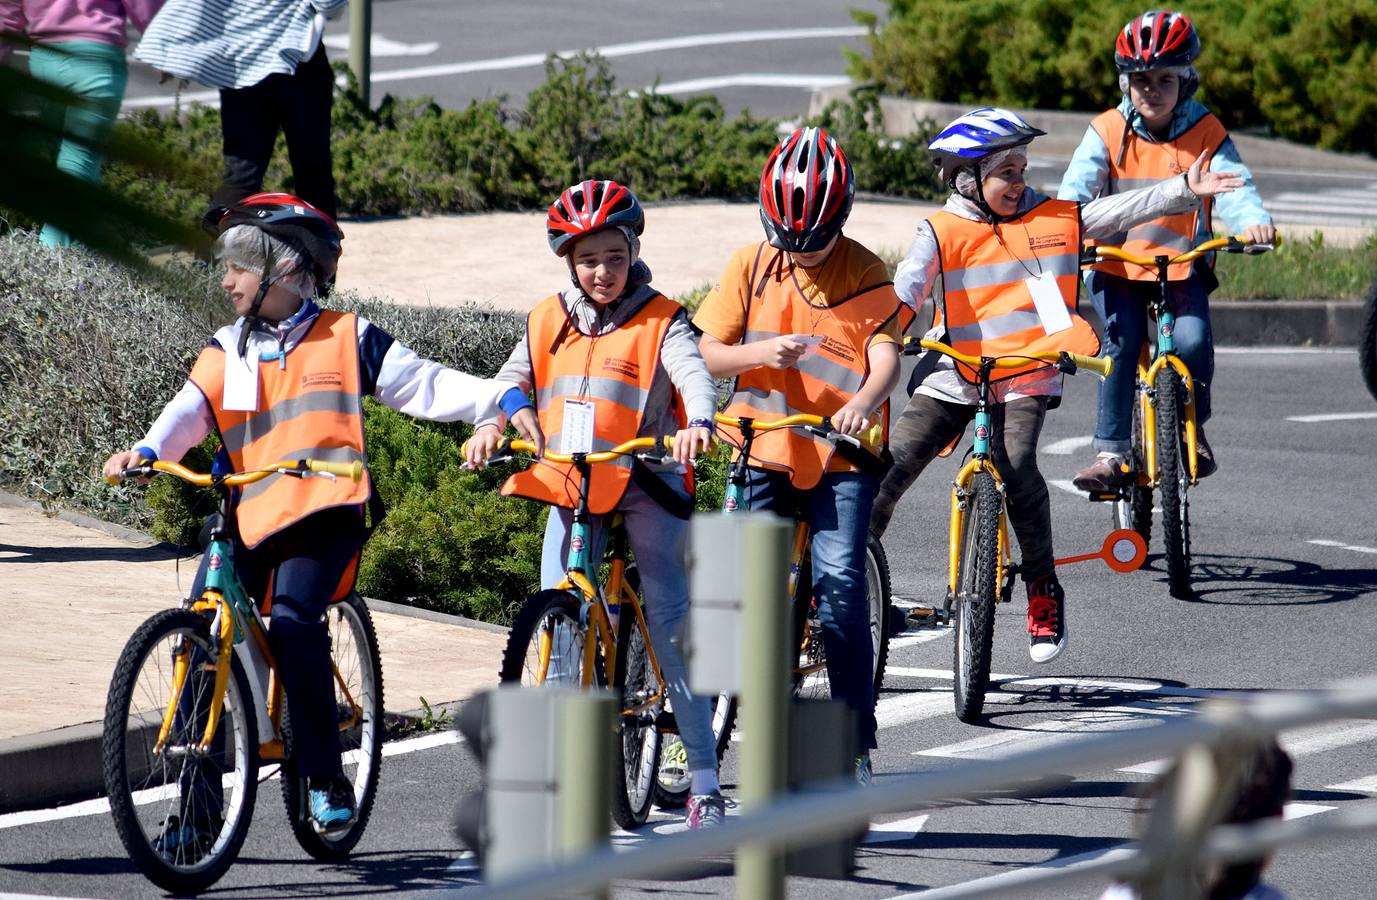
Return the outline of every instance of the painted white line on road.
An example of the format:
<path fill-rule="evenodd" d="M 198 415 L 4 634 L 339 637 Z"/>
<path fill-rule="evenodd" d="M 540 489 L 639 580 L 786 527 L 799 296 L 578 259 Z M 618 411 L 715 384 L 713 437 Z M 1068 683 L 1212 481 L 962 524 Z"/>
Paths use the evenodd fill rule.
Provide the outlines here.
<path fill-rule="evenodd" d="M 1128 704 L 1101 707 L 1035 722 L 1017 729 L 1006 729 L 962 742 L 916 751 L 912 755 L 933 757 L 996 760 L 1033 748 L 1072 742 L 1085 735 L 1134 730 L 1152 726 L 1166 719 L 1176 718 L 1193 713 L 1193 706 L 1149 701 L 1139 701 Z"/>
<path fill-rule="evenodd" d="M 394 40 L 376 32 L 371 35 L 370 48 L 370 56 L 375 57 L 424 56 L 433 54 L 440 47 L 440 43 L 435 41 L 410 44 Z M 322 37 L 322 43 L 332 49 L 343 52 L 349 52 L 351 42 L 349 33 Z"/>
<path fill-rule="evenodd" d="M 1251 346 L 1247 347 L 1215 347 L 1213 352 L 1217 355 L 1344 355 L 1352 356 L 1354 352 L 1353 347 L 1299 347 L 1277 346 Z"/>
<path fill-rule="evenodd" d="M 1061 439 L 1039 448 L 1045 453 L 1053 455 L 1071 455 L 1082 448 L 1091 446 L 1093 442 L 1093 436 L 1080 436 Z"/>
<path fill-rule="evenodd" d="M 1007 894 L 1015 893 L 1011 889 L 1037 878 L 1043 871 L 1075 869 L 1103 861 L 1124 859 L 1137 851 L 1135 845 L 1126 843 L 1117 846 L 1081 854 L 1053 859 L 1047 862 L 961 883 L 895 896 L 889 900 L 954 900 L 961 897 L 983 896 L 983 891 L 1000 888 Z"/>
<path fill-rule="evenodd" d="M 1073 691 L 1119 691 L 1131 693 L 1203 699 L 1221 696 L 1238 697 L 1240 693 L 1197 688 L 1166 686 L 1151 680 L 1140 681 L 1075 677 L 1043 677 L 990 673 L 991 687 L 1006 692 L 1030 693 L 1049 688 L 1061 688 Z M 952 670 L 943 668 L 887 667 L 886 674 L 892 673 L 905 677 L 953 680 Z"/>
<path fill-rule="evenodd" d="M 1058 489 L 1083 498 L 1087 496 L 1086 492 L 1075 487 L 1071 480 L 1067 479 L 1047 479 L 1047 484 Z"/>
<path fill-rule="evenodd" d="M 1304 415 L 1287 417 L 1286 421 L 1302 423 L 1315 423 L 1335 421 L 1364 420 L 1377 419 L 1377 412 L 1371 411 Z"/>
<path fill-rule="evenodd" d="M 1342 549 L 1361 553 L 1372 554 L 1377 554 L 1377 548 L 1360 545 L 1352 545 L 1337 541 L 1320 539 L 1312 539 L 1305 542 L 1314 545 Z"/>
<path fill-rule="evenodd" d="M 400 755 L 452 744 L 463 743 L 465 738 L 457 731 L 450 730 L 384 744 L 382 750 L 383 757 Z"/>
<path fill-rule="evenodd" d="M 732 87 L 776 87 L 814 90 L 847 84 L 851 81 L 848 77 L 831 75 L 800 75 L 757 73 L 741 73 L 743 74 L 698 78 L 647 86 L 643 91 L 665 95 L 711 91 Z"/>
<path fill-rule="evenodd" d="M 907 633 L 891 637 L 889 646 L 891 650 L 915 646 L 934 641 L 948 636 L 952 630 L 950 626 L 934 629 L 924 629 L 916 633 Z"/>
<path fill-rule="evenodd" d="M 554 51 L 556 56 L 567 57 L 589 50 L 607 59 L 709 46 L 789 40 L 810 40 L 864 36 L 869 31 L 863 26 L 772 29 L 711 33 Z M 548 54 L 543 52 L 522 54 L 479 60 L 372 72 L 371 83 L 376 84 L 398 81 L 444 77 L 478 72 L 499 71 L 543 66 Z M 171 97 L 141 97 L 124 101 L 123 107 L 172 106 L 177 99 Z M 201 92 L 197 94 L 183 94 L 181 101 L 218 99 L 218 92 Z"/>
<path fill-rule="evenodd" d="M 882 824 L 872 823 L 866 835 L 861 839 L 860 843 L 866 845 L 911 840 L 921 831 L 929 818 L 928 814 L 923 814 Z"/>
<path fill-rule="evenodd" d="M 1377 722 L 1362 720 L 1342 720 L 1281 735 L 1280 744 L 1294 759 L 1357 744 L 1377 741 Z M 1158 775 L 1165 771 L 1171 763 L 1169 759 L 1156 759 L 1142 764 L 1121 768 L 1116 771 L 1135 774 Z"/>
<path fill-rule="evenodd" d="M 1358 792 L 1363 793 L 1377 793 L 1377 775 L 1362 778 L 1326 786 L 1325 790 Z"/>
<path fill-rule="evenodd" d="M 876 710 L 877 729 L 885 729 L 953 713 L 953 699 L 951 690 L 940 690 L 936 691 L 916 692 L 883 698 L 877 703 Z"/>
<path fill-rule="evenodd" d="M 1328 805 L 1297 803 L 1286 803 L 1283 810 L 1283 820 L 1289 820 L 1303 818 L 1335 809 L 1336 807 Z"/>

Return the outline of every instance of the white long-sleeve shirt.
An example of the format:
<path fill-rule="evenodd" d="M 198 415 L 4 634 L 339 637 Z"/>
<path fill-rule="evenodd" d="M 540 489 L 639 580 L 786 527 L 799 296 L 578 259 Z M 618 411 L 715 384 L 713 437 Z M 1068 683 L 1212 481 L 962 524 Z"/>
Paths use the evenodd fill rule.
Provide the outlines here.
<path fill-rule="evenodd" d="M 1174 177 L 1145 188 L 1112 195 L 1080 203 L 1082 239 L 1107 240 L 1137 224 L 1163 216 L 1186 212 L 1198 206 L 1199 200 L 1186 184 L 1184 177 Z M 917 313 L 941 276 L 940 255 L 936 237 L 928 221 L 924 220 L 917 227 L 915 238 L 895 272 L 894 287 L 901 300 Z M 943 401 L 972 405 L 978 402 L 978 389 L 958 374 L 951 358 L 941 357 L 916 391 Z M 1027 396 L 1060 396 L 1062 379 L 1056 368 L 1044 367 L 991 385 L 991 402 L 1001 403 Z M 944 210 L 974 221 L 988 221 L 974 202 L 954 193 L 945 204 Z M 1047 198 L 1026 187 L 1017 211 L 1020 215 Z M 928 340 L 940 340 L 946 329 L 943 325 L 930 330 L 925 336 Z"/>
<path fill-rule="evenodd" d="M 468 375 L 422 357 L 361 316 L 358 320 L 361 392 L 372 396 L 389 407 L 410 416 L 437 421 L 476 421 L 494 416 L 498 409 L 498 401 L 512 385 Z M 163 410 L 135 448 L 158 459 L 177 461 L 215 429 L 215 420 L 209 401 L 189 379 Z M 319 308 L 309 299 L 295 315 L 267 330 L 251 331 L 246 353 L 283 351 L 290 354 L 319 314 Z M 227 348 L 237 346 L 243 318 L 217 332 L 211 342 Z"/>

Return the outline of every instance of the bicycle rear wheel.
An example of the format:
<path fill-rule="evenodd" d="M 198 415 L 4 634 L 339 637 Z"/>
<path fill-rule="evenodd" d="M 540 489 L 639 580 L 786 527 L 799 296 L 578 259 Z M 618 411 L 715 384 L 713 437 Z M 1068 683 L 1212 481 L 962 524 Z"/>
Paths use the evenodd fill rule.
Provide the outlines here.
<path fill-rule="evenodd" d="M 357 593 L 351 593 L 344 600 L 331 604 L 325 613 L 335 674 L 335 696 L 344 771 L 354 788 L 356 820 L 348 829 L 329 837 L 316 831 L 310 819 L 307 780 L 296 773 L 291 750 L 290 709 L 283 719 L 284 742 L 288 748 L 282 771 L 283 798 L 294 835 L 304 850 L 317 860 L 345 859 L 364 834 L 375 799 L 381 766 L 384 723 L 383 684 L 378 643 L 368 607 Z"/>
<path fill-rule="evenodd" d="M 960 555 L 952 608 L 955 621 L 954 664 L 954 702 L 957 719 L 966 723 L 974 723 L 980 718 L 988 689 L 995 606 L 998 588 L 998 537 L 1001 500 L 993 478 L 982 471 L 974 476 L 960 540 Z"/>
<path fill-rule="evenodd" d="M 1138 533 L 1145 542 L 1149 541 L 1151 533 L 1152 493 L 1151 487 L 1140 482 L 1145 479 L 1146 457 L 1142 410 L 1138 394 L 1143 390 L 1141 382 L 1134 394 L 1128 481 L 1120 490 L 1120 497 L 1114 504 L 1115 528 L 1120 529 L 1129 529 Z"/>
<path fill-rule="evenodd" d="M 1188 599 L 1193 595 L 1190 581 L 1189 476 L 1184 435 L 1184 387 L 1177 372 L 1169 367 L 1163 367 L 1156 378 L 1157 460 L 1158 487 L 1161 498 L 1164 546 L 1170 594 L 1175 598 Z"/>
<path fill-rule="evenodd" d="M 617 775 L 613 792 L 613 818 L 620 827 L 630 829 L 644 824 L 655 796 L 660 761 L 661 737 L 656 718 L 664 706 L 664 699 L 646 705 L 660 688 L 650 664 L 645 636 L 632 609 L 622 610 L 619 622 L 614 686 L 620 698 L 621 708 L 618 725 Z"/>
<path fill-rule="evenodd" d="M 107 698 L 102 746 L 104 779 L 116 830 L 132 861 L 152 882 L 173 893 L 195 893 L 220 879 L 238 855 L 251 823 L 258 782 L 258 742 L 255 713 L 249 683 L 237 657 L 230 656 L 230 672 L 218 727 L 207 752 L 199 749 L 213 701 L 214 665 L 218 652 L 205 618 L 188 610 L 176 609 L 156 613 L 135 632 L 121 652 Z M 166 740 L 157 744 L 165 712 L 173 702 L 178 707 Z M 179 696 L 175 696 L 175 668 L 186 669 Z"/>

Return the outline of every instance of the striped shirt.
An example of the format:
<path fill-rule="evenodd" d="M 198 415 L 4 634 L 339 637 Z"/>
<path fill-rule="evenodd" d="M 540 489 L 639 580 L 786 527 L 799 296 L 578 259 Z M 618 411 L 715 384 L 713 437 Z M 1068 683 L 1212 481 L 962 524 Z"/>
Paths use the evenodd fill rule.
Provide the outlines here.
<path fill-rule="evenodd" d="M 312 57 L 319 45 L 325 19 L 342 11 L 348 0 L 168 0 L 147 29 L 134 54 L 135 58 L 173 76 L 221 89 L 247 88 L 272 75 L 293 73 L 299 63 Z"/>

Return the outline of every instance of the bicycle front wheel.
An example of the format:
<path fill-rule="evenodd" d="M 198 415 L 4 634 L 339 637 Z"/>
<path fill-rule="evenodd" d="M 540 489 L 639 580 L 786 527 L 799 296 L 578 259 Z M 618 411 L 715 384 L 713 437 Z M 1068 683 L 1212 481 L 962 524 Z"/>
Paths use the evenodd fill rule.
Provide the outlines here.
<path fill-rule="evenodd" d="M 960 543 L 957 583 L 954 587 L 953 608 L 956 639 L 954 645 L 954 701 L 956 716 L 961 722 L 974 723 L 980 719 L 988 688 L 998 582 L 998 539 L 1001 500 L 993 478 L 984 472 L 976 474 L 972 482 Z"/>
<path fill-rule="evenodd" d="M 658 715 L 665 705 L 663 696 L 652 702 L 660 687 L 650 664 L 645 635 L 632 608 L 624 608 L 621 612 L 617 645 L 614 687 L 620 698 L 621 707 L 618 726 L 617 776 L 614 780 L 613 801 L 613 818 L 620 827 L 630 830 L 645 823 L 655 794 L 660 764 L 661 736 L 657 723 Z"/>
<path fill-rule="evenodd" d="M 499 681 L 533 687 L 545 686 L 581 688 L 586 685 L 602 686 L 605 682 L 600 653 L 594 651 L 594 671 L 584 678 L 585 643 L 593 637 L 580 618 L 580 599 L 565 591 L 547 590 L 531 595 L 522 606 L 512 624 L 499 672 Z"/>
<path fill-rule="evenodd" d="M 303 849 L 315 859 L 330 860 L 346 858 L 361 838 L 370 817 L 376 795 L 381 763 L 384 725 L 383 683 L 379 648 L 369 609 L 358 593 L 353 593 L 328 607 L 326 617 L 334 674 L 335 698 L 344 773 L 354 788 L 356 819 L 346 830 L 328 835 L 317 832 L 310 819 L 307 780 L 296 773 L 291 752 L 290 709 L 284 719 L 284 740 L 288 747 L 282 773 L 283 798 L 294 835 Z"/>
<path fill-rule="evenodd" d="M 156 613 L 133 634 L 120 655 L 107 698 L 103 736 L 103 775 L 116 830 L 133 863 L 155 884 L 173 893 L 194 893 L 206 888 L 222 877 L 237 856 L 250 826 L 257 791 L 258 745 L 255 710 L 247 676 L 233 654 L 218 726 L 207 750 L 200 747 L 214 699 L 215 665 L 218 651 L 205 618 L 188 610 L 176 609 Z M 166 739 L 158 741 L 167 710 L 175 709 Z"/>
<path fill-rule="evenodd" d="M 1169 367 L 1163 367 L 1155 380 L 1157 432 L 1158 483 L 1161 499 L 1165 558 L 1171 597 L 1188 600 L 1192 595 L 1190 580 L 1189 476 L 1184 435 L 1184 387 L 1177 372 Z"/>

